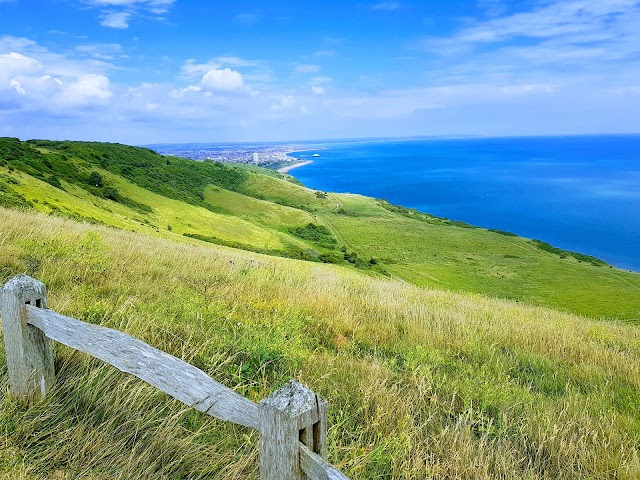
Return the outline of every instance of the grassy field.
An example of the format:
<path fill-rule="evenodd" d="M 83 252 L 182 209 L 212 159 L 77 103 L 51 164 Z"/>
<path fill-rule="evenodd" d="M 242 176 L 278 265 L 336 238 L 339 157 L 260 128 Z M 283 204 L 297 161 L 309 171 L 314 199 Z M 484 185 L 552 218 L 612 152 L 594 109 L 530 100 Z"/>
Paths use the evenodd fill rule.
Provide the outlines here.
<path fill-rule="evenodd" d="M 48 285 L 50 308 L 82 320 L 122 330 L 195 365 L 247 397 L 260 400 L 293 376 L 329 399 L 329 459 L 353 479 L 396 478 L 640 479 L 640 331 L 636 326 L 616 321 L 605 322 L 474 294 L 448 292 L 365 275 L 351 268 L 265 256 L 175 237 L 164 238 L 22 211 L 0 209 L 0 283 L 25 270 Z M 45 401 L 28 409 L 16 403 L 8 392 L 4 347 L 0 347 L 0 477 L 12 479 L 257 478 L 257 435 L 250 430 L 217 421 L 196 412 L 139 381 L 63 346 L 56 350 L 57 384 Z"/>
<path fill-rule="evenodd" d="M 640 275 L 607 266 L 597 266 L 570 256 L 564 258 L 540 249 L 532 241 L 520 237 L 503 235 L 480 228 L 467 228 L 444 224 L 436 220 L 432 222 L 416 220 L 387 211 L 370 198 L 353 195 L 335 195 L 346 214 L 324 213 L 319 216 L 333 227 L 344 243 L 361 255 L 378 259 L 389 272 L 414 284 L 461 291 L 469 291 L 541 305 L 549 306 L 586 315 L 603 318 L 618 318 L 640 323 Z"/>

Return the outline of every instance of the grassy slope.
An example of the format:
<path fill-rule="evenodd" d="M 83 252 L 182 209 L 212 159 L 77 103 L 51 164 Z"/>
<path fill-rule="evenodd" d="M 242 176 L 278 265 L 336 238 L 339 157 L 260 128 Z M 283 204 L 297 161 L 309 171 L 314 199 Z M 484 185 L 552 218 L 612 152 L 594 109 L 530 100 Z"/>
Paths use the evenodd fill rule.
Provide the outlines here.
<path fill-rule="evenodd" d="M 19 172 L 12 174 L 20 183 L 13 188 L 30 201 L 38 201 L 34 205 L 35 209 L 46 213 L 51 212 L 53 207 L 59 209 L 62 214 L 76 215 L 93 219 L 106 224 L 152 234 L 166 231 L 165 236 L 170 235 L 167 226 L 171 225 L 174 235 L 194 231 L 216 236 L 231 241 L 244 241 L 250 237 L 257 246 L 271 245 L 276 248 L 281 246 L 272 233 L 240 218 L 235 218 L 159 195 L 132 184 L 121 177 L 113 175 L 99 169 L 93 169 L 99 172 L 122 193 L 148 205 L 153 205 L 153 213 L 142 213 L 114 201 L 97 197 L 73 184 L 62 182 L 65 190 L 61 190 L 39 180 Z"/>
<path fill-rule="evenodd" d="M 356 216 L 329 214 L 322 215 L 338 232 L 345 243 L 362 255 L 382 259 L 388 271 L 418 285 L 475 292 L 564 309 L 591 316 L 622 318 L 640 322 L 640 275 L 614 268 L 592 265 L 569 257 L 565 259 L 537 248 L 528 239 L 503 235 L 485 230 L 426 223 L 394 214 L 376 205 L 372 199 L 358 196 L 341 196 L 340 200 L 347 212 L 353 212 Z"/>
<path fill-rule="evenodd" d="M 314 191 L 289 181 L 290 177 L 254 167 L 239 167 L 202 163 L 160 156 L 151 151 L 114 144 L 39 141 L 31 143 L 1 141 L 0 146 L 0 189 L 8 187 L 33 203 L 38 210 L 91 218 L 107 224 L 171 238 L 187 233 L 247 247 L 298 255 L 305 251 L 334 254 L 342 259 L 341 245 L 358 254 L 365 266 L 371 257 L 381 264 L 376 268 L 415 284 L 459 291 L 469 291 L 562 309 L 595 317 L 624 319 L 640 323 L 640 275 L 605 266 L 594 266 L 571 257 L 563 258 L 538 248 L 530 240 L 497 234 L 483 229 L 462 228 L 433 218 L 421 221 L 384 208 L 373 199 L 354 195 L 329 194 L 326 198 L 319 198 Z M 338 249 L 330 250 L 290 233 L 289 229 L 310 223 L 325 224 L 339 241 Z M 98 172 L 126 201 L 116 202 L 100 196 L 105 190 L 86 186 L 90 172 Z M 11 155 L 24 157 L 23 166 L 10 174 L 2 162 Z M 58 178 L 67 193 L 50 185 L 52 177 Z M 6 184 L 5 178 L 17 179 L 20 185 Z M 9 203 L 21 203 L 14 195 Z"/>
<path fill-rule="evenodd" d="M 362 257 L 378 259 L 390 273 L 418 285 L 462 291 L 468 291 L 553 307 L 595 317 L 626 319 L 640 324 L 640 275 L 619 269 L 592 265 L 569 256 L 565 259 L 537 248 L 530 240 L 520 237 L 506 236 L 479 228 L 465 228 L 436 221 L 430 223 L 413 219 L 390 211 L 380 206 L 374 199 L 357 195 L 331 194 L 324 200 L 317 200 L 313 191 L 276 179 L 263 177 L 248 179 L 245 188 L 254 193 L 260 192 L 266 198 L 275 202 L 290 198 L 307 208 L 313 208 L 317 219 L 332 228 L 339 240 Z"/>
<path fill-rule="evenodd" d="M 26 212 L 0 209 L 0 282 L 23 270 L 47 283 L 50 307 L 70 316 L 126 331 L 195 365 L 253 400 L 261 399 L 293 375 L 330 400 L 330 459 L 354 479 L 387 478 L 420 478 L 635 479 L 640 475 L 640 329 L 624 323 L 599 321 L 476 295 L 424 289 L 387 279 L 375 279 L 346 268 L 258 255 L 201 243 L 191 244 Z M 13 479 L 256 478 L 257 434 L 201 415 L 134 379 L 68 348 L 57 348 L 58 384 L 44 402 L 26 410 L 9 397 L 4 348 L 0 346 L 0 477 Z"/>

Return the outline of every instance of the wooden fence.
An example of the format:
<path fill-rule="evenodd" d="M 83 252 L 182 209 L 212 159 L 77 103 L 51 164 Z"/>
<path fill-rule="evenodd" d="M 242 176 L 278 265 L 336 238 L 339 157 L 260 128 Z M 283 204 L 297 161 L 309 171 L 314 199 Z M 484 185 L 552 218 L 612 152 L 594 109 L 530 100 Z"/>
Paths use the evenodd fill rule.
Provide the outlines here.
<path fill-rule="evenodd" d="M 208 415 L 255 429 L 260 433 L 260 480 L 275 480 L 323 479 L 330 480 L 349 479 L 327 461 L 327 402 L 305 386 L 293 380 L 257 404 L 219 383 L 197 368 L 122 332 L 90 324 L 64 316 L 47 309 L 46 286 L 26 275 L 18 275 L 2 287 L 0 303 L 10 387 L 14 395 L 29 403 L 42 399 L 55 381 L 52 340 L 89 354 L 156 387 L 184 403 Z"/>

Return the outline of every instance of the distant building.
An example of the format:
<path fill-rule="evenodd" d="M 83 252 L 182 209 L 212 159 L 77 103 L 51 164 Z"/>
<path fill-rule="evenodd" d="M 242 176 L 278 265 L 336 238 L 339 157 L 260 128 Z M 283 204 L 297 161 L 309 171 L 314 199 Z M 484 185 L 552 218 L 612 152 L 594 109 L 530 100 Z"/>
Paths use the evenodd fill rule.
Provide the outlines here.
<path fill-rule="evenodd" d="M 254 152 L 253 155 L 253 162 L 255 163 L 259 163 L 260 157 L 259 159 L 259 154 L 258 152 Z"/>

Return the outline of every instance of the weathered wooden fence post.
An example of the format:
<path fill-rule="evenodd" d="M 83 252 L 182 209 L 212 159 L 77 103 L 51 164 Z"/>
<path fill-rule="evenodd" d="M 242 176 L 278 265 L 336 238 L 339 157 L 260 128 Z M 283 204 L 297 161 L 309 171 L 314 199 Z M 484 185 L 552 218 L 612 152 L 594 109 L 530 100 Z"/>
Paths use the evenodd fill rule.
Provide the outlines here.
<path fill-rule="evenodd" d="M 46 392 L 55 382 L 55 375 L 53 355 L 51 341 L 37 328 L 27 324 L 26 304 L 41 308 L 47 308 L 46 288 L 44 284 L 26 275 L 18 275 L 8 282 L 1 290 L 0 303 L 10 387 L 13 394 L 21 400 L 29 403 L 41 400 L 45 396 Z"/>
<path fill-rule="evenodd" d="M 300 480 L 306 478 L 300 467 L 300 443 L 306 445 L 308 449 L 325 459 L 327 455 L 327 402 L 305 386 L 293 380 L 260 402 L 260 480 Z"/>

